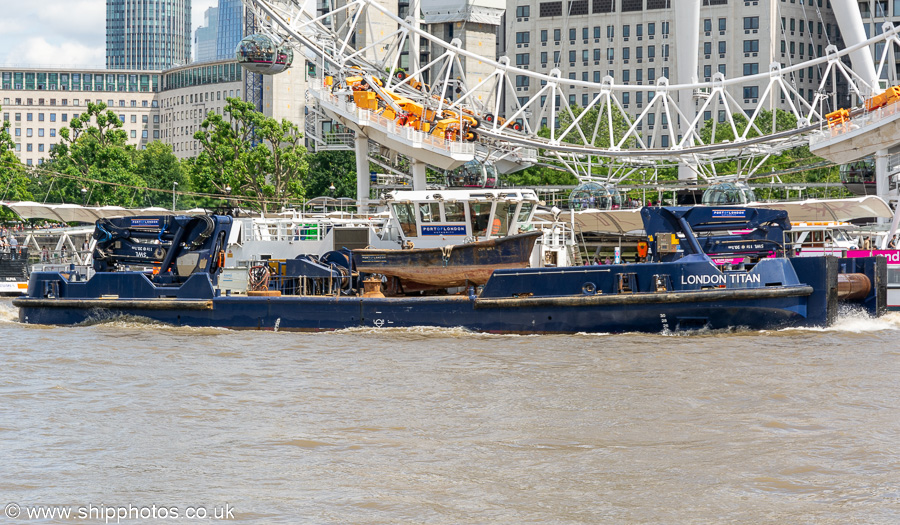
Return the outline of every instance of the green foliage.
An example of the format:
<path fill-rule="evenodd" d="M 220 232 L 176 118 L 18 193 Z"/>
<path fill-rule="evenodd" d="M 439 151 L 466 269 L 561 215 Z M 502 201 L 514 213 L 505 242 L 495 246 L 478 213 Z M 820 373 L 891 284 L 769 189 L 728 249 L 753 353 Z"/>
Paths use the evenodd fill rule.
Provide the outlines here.
<path fill-rule="evenodd" d="M 321 196 L 344 197 L 355 198 L 357 181 L 355 153 L 351 151 L 322 151 L 308 156 L 309 172 L 306 182 L 307 193 L 310 197 Z M 333 184 L 336 189 L 332 192 L 329 188 Z"/>
<path fill-rule="evenodd" d="M 512 186 L 522 186 L 527 187 L 561 185 L 577 185 L 579 181 L 574 175 L 567 171 L 562 170 L 545 166 L 532 166 L 523 170 L 509 174 L 504 176 L 506 184 Z"/>
<path fill-rule="evenodd" d="M 61 128 L 59 132 L 62 141 L 51 152 L 51 162 L 45 168 L 78 178 L 104 181 L 111 184 L 99 184 L 59 177 L 54 182 L 54 191 L 61 202 L 87 203 L 101 205 L 116 205 L 129 206 L 133 205 L 135 194 L 134 187 L 147 187 L 147 182 L 135 174 L 133 162 L 135 155 L 134 147 L 126 144 L 127 136 L 119 117 L 104 104 L 89 102 L 86 112 L 71 120 L 68 127 Z"/>
<path fill-rule="evenodd" d="M 182 192 L 192 189 L 181 163 L 173 152 L 171 146 L 158 141 L 154 141 L 147 145 L 146 149 L 139 151 L 135 158 L 134 167 L 135 174 L 146 182 L 148 188 L 173 189 L 173 182 L 178 184 L 177 189 Z M 164 192 L 147 192 L 143 205 L 166 207 L 171 206 L 172 196 Z M 192 207 L 197 204 L 194 200 L 180 197 L 181 207 L 186 208 Z"/>
<path fill-rule="evenodd" d="M 306 149 L 301 145 L 302 135 L 296 125 L 286 120 L 279 122 L 256 111 L 253 104 L 234 98 L 227 98 L 228 103 L 224 109 L 225 116 L 210 112 L 193 137 L 201 143 L 202 152 L 191 165 L 197 189 L 207 192 L 245 197 L 248 202 L 266 211 L 275 203 L 286 207 L 290 201 L 302 201 L 305 195 L 303 180 L 307 172 Z"/>
<path fill-rule="evenodd" d="M 10 122 L 0 120 L 0 200 L 32 200 L 33 196 L 29 188 L 30 180 L 14 151 L 15 144 L 9 132 Z M 10 220 L 16 218 L 7 208 L 0 208 L 0 220 Z"/>

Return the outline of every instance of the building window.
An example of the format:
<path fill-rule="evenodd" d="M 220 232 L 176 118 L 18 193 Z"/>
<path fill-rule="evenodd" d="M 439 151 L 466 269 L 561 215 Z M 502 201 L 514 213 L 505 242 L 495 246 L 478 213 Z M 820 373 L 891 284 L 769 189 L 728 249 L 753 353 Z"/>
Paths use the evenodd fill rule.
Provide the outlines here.
<path fill-rule="evenodd" d="M 523 6 L 517 6 L 516 9 L 516 17 L 529 17 L 530 15 L 530 5 L 525 5 Z"/>
<path fill-rule="evenodd" d="M 592 7 L 593 13 L 610 13 L 615 11 L 615 0 L 593 0 Z"/>
<path fill-rule="evenodd" d="M 753 17 L 743 17 L 743 26 L 745 30 L 755 30 L 759 29 L 759 16 Z"/>
<path fill-rule="evenodd" d="M 758 86 L 744 86 L 743 91 L 744 99 L 754 99 L 758 98 L 758 94 L 759 90 Z"/>
<path fill-rule="evenodd" d="M 585 15 L 589 14 L 588 0 L 573 0 L 568 2 L 568 12 L 569 16 L 574 16 Z"/>
<path fill-rule="evenodd" d="M 555 2 L 541 2 L 539 5 L 539 17 L 549 17 L 562 16 L 562 1 L 557 1 Z"/>
<path fill-rule="evenodd" d="M 746 40 L 743 42 L 744 52 L 747 53 L 754 53 L 759 51 L 759 40 Z"/>

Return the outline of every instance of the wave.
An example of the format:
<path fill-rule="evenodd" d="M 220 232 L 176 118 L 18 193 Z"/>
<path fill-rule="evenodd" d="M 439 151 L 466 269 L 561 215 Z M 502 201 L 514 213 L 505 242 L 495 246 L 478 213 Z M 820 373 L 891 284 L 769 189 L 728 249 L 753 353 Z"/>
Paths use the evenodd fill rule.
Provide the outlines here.
<path fill-rule="evenodd" d="M 0 301 L 0 322 L 5 323 L 9 323 L 18 322 L 18 309 L 12 305 L 11 301 L 2 300 L 4 301 Z"/>

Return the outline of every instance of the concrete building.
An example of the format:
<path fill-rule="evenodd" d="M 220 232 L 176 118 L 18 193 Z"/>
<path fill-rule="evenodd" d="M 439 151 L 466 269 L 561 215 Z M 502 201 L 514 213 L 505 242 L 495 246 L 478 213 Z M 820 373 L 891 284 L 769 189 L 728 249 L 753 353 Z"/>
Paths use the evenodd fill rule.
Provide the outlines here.
<path fill-rule="evenodd" d="M 447 42 L 458 39 L 462 49 L 487 57 L 492 57 L 497 45 L 497 36 L 500 32 L 505 6 L 503 0 L 464 0 L 456 1 L 436 0 L 426 0 L 422 5 L 423 20 L 429 33 Z M 456 78 L 464 73 L 470 87 L 474 87 L 493 72 L 493 68 L 478 60 L 462 57 L 460 61 L 463 71 L 459 72 L 455 66 L 451 72 L 450 79 Z M 485 84 L 474 97 L 471 102 L 487 105 L 490 97 L 491 85 Z M 425 42 L 422 47 L 424 63 L 436 56 Z M 432 82 L 432 78 L 426 78 L 426 82 Z"/>
<path fill-rule="evenodd" d="M 191 0 L 107 0 L 107 27 L 106 31 L 107 47 L 106 68 L 111 69 L 162 70 L 177 64 L 188 64 L 191 59 Z"/>
<path fill-rule="evenodd" d="M 228 97 L 246 98 L 244 84 L 247 73 L 233 59 L 194 64 L 159 71 L 117 70 L 80 70 L 0 68 L 0 117 L 9 122 L 17 156 L 25 165 L 39 165 L 49 158 L 51 150 L 60 140 L 58 131 L 85 110 L 88 102 L 102 102 L 118 115 L 128 136 L 128 143 L 141 150 L 152 141 L 158 140 L 170 145 L 178 158 L 194 157 L 199 153 L 199 143 L 192 137 L 210 111 L 222 114 Z M 302 64 L 279 75 L 262 76 L 263 114 L 278 119 L 289 119 L 303 131 L 307 68 Z"/>
<path fill-rule="evenodd" d="M 205 11 L 204 16 L 204 25 L 200 27 L 195 31 L 194 42 L 195 53 L 194 58 L 194 62 L 205 62 L 215 60 L 217 51 L 218 13 L 218 8 L 212 7 Z"/>
<path fill-rule="evenodd" d="M 511 62 L 521 68 L 547 73 L 557 67 L 566 78 L 600 83 L 608 74 L 620 85 L 652 85 L 665 76 L 672 84 L 711 80 L 716 72 L 732 78 L 767 72 L 773 61 L 788 66 L 824 55 L 826 46 L 840 41 L 838 26 L 829 2 L 759 1 L 703 0 L 700 10 L 699 31 L 699 49 L 686 51 L 676 49 L 675 31 L 678 2 L 670 0 L 507 0 L 505 18 L 497 49 L 498 56 L 508 56 Z M 822 69 L 810 68 L 792 79 L 800 96 L 811 101 L 821 80 Z M 756 106 L 765 86 L 743 85 L 730 93 L 747 111 Z M 625 91 L 622 97 L 623 105 L 632 116 L 639 114 L 647 101 L 647 93 Z M 585 107 L 599 90 L 584 88 L 571 89 L 567 103 Z M 516 79 L 517 96 L 522 103 L 540 89 L 530 78 L 521 76 Z M 679 60 L 686 60 L 695 51 L 698 57 L 696 71 L 690 63 L 679 73 Z M 514 101 L 505 100 L 506 114 L 513 113 Z M 775 107 L 786 108 L 787 101 L 779 100 Z"/>
<path fill-rule="evenodd" d="M 3 119 L 11 123 L 10 132 L 13 136 L 17 156 L 25 165 L 38 165 L 50 156 L 50 150 L 61 140 L 57 131 L 86 110 L 88 102 L 102 102 L 118 115 L 128 136 L 128 142 L 140 148 L 153 139 L 151 124 L 158 113 L 158 94 L 161 78 L 160 72 L 129 70 L 99 70 L 13 69 L 1 68 L 0 73 L 0 103 Z"/>

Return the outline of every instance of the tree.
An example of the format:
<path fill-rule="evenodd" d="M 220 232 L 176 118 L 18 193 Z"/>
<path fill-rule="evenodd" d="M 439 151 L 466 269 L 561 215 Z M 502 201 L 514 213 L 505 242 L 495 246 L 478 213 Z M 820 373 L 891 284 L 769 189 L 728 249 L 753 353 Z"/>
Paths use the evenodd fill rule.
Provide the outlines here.
<path fill-rule="evenodd" d="M 137 153 L 134 164 L 134 171 L 136 175 L 146 182 L 148 188 L 171 190 L 174 182 L 178 184 L 178 188 L 182 191 L 188 191 L 192 189 L 180 162 L 173 152 L 171 146 L 157 140 L 148 144 L 145 149 Z M 150 191 L 147 195 L 150 204 L 156 206 L 169 206 L 172 201 L 171 195 L 166 192 L 156 192 Z M 181 204 L 186 207 L 185 203 Z"/>
<path fill-rule="evenodd" d="M 29 189 L 30 180 L 26 174 L 23 166 L 14 152 L 15 144 L 9 132 L 10 122 L 5 120 L 0 123 L 0 200 L 32 200 L 33 196 Z M 0 211 L 0 219 L 7 220 L 15 218 L 15 214 L 3 207 Z"/>
<path fill-rule="evenodd" d="M 311 196 L 327 195 L 335 198 L 342 197 L 356 198 L 357 180 L 355 154 L 350 151 L 322 151 L 308 156 L 309 170 L 306 186 L 307 193 Z M 335 190 L 329 190 L 333 184 Z"/>
<path fill-rule="evenodd" d="M 68 174 L 70 178 L 58 178 L 54 183 L 62 201 L 127 206 L 133 205 L 136 188 L 148 187 L 145 181 L 133 172 L 134 147 L 126 144 L 127 136 L 120 118 L 104 104 L 89 102 L 86 112 L 71 120 L 68 127 L 61 128 L 59 132 L 61 140 L 52 151 L 48 170 Z M 108 184 L 92 184 L 94 180 L 103 181 Z"/>
<path fill-rule="evenodd" d="M 307 172 L 306 149 L 301 145 L 302 135 L 296 125 L 286 120 L 279 122 L 256 111 L 253 104 L 234 98 L 227 98 L 228 103 L 224 109 L 225 116 L 210 112 L 194 136 L 201 144 L 202 152 L 191 165 L 201 190 L 246 197 L 267 212 L 271 203 L 277 203 L 285 206 L 292 200 L 304 200 L 304 178 Z"/>

